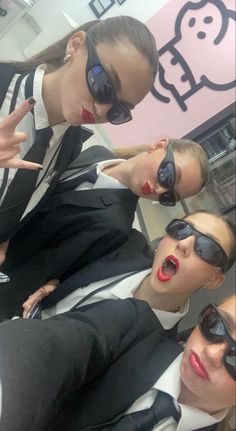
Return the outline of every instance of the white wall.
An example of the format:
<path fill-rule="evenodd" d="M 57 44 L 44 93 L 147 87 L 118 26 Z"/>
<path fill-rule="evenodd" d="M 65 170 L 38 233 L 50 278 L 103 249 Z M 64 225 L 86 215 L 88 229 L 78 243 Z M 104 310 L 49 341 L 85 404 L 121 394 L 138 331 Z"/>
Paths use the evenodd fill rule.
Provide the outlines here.
<path fill-rule="evenodd" d="M 26 17 L 31 17 L 31 26 L 30 19 L 20 18 L 11 29 L 0 41 L 0 58 L 5 60 L 8 59 L 22 59 L 36 53 L 38 51 L 45 48 L 45 44 L 48 46 L 58 38 L 62 38 L 63 26 L 61 19 L 61 12 L 63 11 L 76 21 L 78 25 L 97 18 L 89 6 L 89 0 L 39 0 L 30 10 Z M 119 5 L 118 3 L 113 6 L 103 15 L 101 19 L 119 15 L 130 15 L 135 17 L 144 23 L 163 6 L 167 3 L 168 0 L 146 0 L 142 2 L 135 0 L 126 0 L 125 4 Z M 35 22 L 41 29 L 42 33 L 38 36 L 38 28 L 32 24 Z"/>

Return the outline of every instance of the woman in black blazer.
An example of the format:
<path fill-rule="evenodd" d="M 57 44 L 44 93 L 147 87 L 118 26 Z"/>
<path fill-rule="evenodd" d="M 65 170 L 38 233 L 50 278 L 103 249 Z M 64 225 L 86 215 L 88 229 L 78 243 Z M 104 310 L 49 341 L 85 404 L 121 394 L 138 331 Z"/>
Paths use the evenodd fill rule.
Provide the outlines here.
<path fill-rule="evenodd" d="M 104 123 L 121 124 L 132 119 L 131 110 L 142 100 L 152 87 L 157 72 L 158 56 L 154 37 L 143 23 L 131 17 L 121 16 L 101 21 L 93 21 L 86 24 L 30 61 L 0 65 L 0 166 L 1 170 L 0 197 L 0 264 L 4 261 L 8 243 L 17 230 L 32 217 L 54 188 L 59 177 L 71 160 L 80 152 L 82 144 L 91 133 L 81 128 L 82 124 Z M 14 168 L 25 168 L 16 172 Z"/>

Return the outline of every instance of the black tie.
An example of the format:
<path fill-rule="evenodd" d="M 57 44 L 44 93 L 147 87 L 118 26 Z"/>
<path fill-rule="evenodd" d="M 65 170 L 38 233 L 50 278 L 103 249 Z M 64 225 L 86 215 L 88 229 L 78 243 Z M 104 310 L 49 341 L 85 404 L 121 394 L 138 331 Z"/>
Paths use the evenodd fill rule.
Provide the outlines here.
<path fill-rule="evenodd" d="M 95 165 L 89 170 L 82 174 L 77 174 L 79 175 L 75 177 L 70 179 L 67 179 L 57 185 L 55 189 L 55 194 L 67 191 L 71 191 L 75 189 L 77 187 L 84 182 L 86 182 L 95 183 L 97 179 L 98 175 L 97 174 L 97 166 Z"/>
<path fill-rule="evenodd" d="M 1 241 L 1 236 L 8 231 L 14 228 L 20 219 L 34 191 L 39 172 L 38 170 L 18 169 L 13 179 L 8 188 L 7 192 L 0 209 L 0 224 L 3 228 L 4 232 L 2 233 L 0 227 L 0 243 Z M 53 133 L 51 128 L 48 127 L 44 129 L 36 130 L 36 138 L 34 143 L 25 156 L 25 160 L 42 164 L 44 159 L 49 142 Z"/>
<path fill-rule="evenodd" d="M 164 392 L 158 391 L 157 396 L 153 404 L 150 408 L 132 413 L 125 415 L 120 419 L 112 425 L 105 426 L 101 431 L 151 431 L 155 425 L 163 419 L 172 416 L 177 423 L 180 418 L 180 414 L 175 407 L 171 396 Z"/>

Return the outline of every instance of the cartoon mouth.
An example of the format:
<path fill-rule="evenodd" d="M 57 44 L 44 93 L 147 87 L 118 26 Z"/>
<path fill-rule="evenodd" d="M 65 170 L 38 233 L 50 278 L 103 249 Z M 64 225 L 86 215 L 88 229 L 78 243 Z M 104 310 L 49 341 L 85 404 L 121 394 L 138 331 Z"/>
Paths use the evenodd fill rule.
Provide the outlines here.
<path fill-rule="evenodd" d="M 95 119 L 91 112 L 88 111 L 84 108 L 82 108 L 82 118 L 83 122 L 88 123 L 95 123 Z"/>
<path fill-rule="evenodd" d="M 158 269 L 157 273 L 157 277 L 160 281 L 165 282 L 169 281 L 177 272 L 179 268 L 179 262 L 177 258 L 175 256 L 171 255 L 166 257 L 162 264 Z"/>

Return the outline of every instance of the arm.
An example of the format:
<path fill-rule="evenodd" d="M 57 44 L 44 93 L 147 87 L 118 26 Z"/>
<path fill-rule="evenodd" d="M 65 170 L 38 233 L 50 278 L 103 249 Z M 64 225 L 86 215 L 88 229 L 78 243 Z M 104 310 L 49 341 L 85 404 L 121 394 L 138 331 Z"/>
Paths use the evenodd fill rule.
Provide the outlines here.
<path fill-rule="evenodd" d="M 130 334 L 137 321 L 143 320 L 143 314 L 149 318 L 156 320 L 146 303 L 129 299 L 125 300 L 103 301 L 98 304 L 86 307 L 80 312 L 67 313 L 44 321 L 19 319 L 5 322 L 0 325 L 0 345 L 1 349 L 0 362 L 0 376 L 2 391 L 2 414 L 0 422 L 1 431 L 23 431 L 41 431 L 45 426 L 79 390 L 83 384 L 88 383 L 112 363 L 130 343 Z"/>

